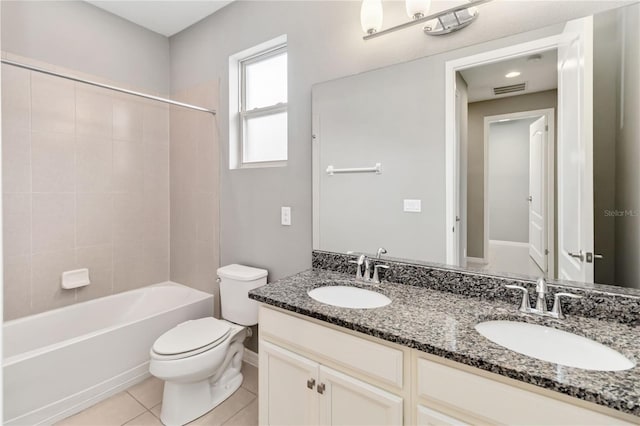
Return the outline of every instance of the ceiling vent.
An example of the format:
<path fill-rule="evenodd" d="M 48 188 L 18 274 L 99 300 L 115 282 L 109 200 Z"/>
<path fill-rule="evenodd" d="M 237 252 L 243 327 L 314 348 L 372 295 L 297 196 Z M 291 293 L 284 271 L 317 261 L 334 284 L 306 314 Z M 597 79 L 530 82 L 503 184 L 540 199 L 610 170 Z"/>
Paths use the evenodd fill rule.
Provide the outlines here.
<path fill-rule="evenodd" d="M 523 83 L 493 88 L 494 95 L 501 95 L 516 92 L 524 91 L 526 88 L 526 82 L 523 82 Z"/>

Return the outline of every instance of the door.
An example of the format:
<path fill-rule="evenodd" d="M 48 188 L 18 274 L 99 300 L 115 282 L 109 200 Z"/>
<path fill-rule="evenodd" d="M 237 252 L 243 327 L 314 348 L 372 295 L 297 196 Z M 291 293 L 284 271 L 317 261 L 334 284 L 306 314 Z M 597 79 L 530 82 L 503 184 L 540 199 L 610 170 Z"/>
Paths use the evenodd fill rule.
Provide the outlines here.
<path fill-rule="evenodd" d="M 306 358 L 261 340 L 259 364 L 259 392 L 260 396 L 259 407 L 260 425 L 289 425 L 296 426 L 317 424 L 318 414 L 318 407 L 316 385 L 318 370 L 318 364 Z"/>
<path fill-rule="evenodd" d="M 320 386 L 323 386 L 320 398 L 320 424 L 325 425 L 363 426 L 386 425 L 403 425 L 403 401 L 401 397 L 392 394 L 376 387 L 324 366 L 320 366 Z"/>
<path fill-rule="evenodd" d="M 588 263 L 586 253 L 593 253 L 593 179 L 592 175 L 593 163 L 593 131 L 592 126 L 593 118 L 592 67 L 593 17 L 588 17 L 567 22 L 558 47 L 558 255 L 558 278 L 563 279 L 593 282 L 593 263 Z"/>
<path fill-rule="evenodd" d="M 547 272 L 547 257 L 546 253 L 547 245 L 547 238 L 546 211 L 547 207 L 546 184 L 547 132 L 547 127 L 546 116 L 543 116 L 530 125 L 529 157 L 529 254 L 543 272 Z"/>
<path fill-rule="evenodd" d="M 418 404 L 417 409 L 417 416 L 416 420 L 417 426 L 468 426 L 468 424 L 451 417 L 427 407 Z"/>
<path fill-rule="evenodd" d="M 461 137 L 461 98 L 460 93 L 456 88 L 455 97 L 455 128 L 454 169 L 455 207 L 455 218 L 453 224 L 453 229 L 451 230 L 454 234 L 454 256 L 452 264 L 458 266 L 465 266 L 466 262 L 466 242 L 462 242 L 461 221 L 461 182 L 460 159 Z M 465 256 L 461 255 L 461 250 L 465 250 Z"/>

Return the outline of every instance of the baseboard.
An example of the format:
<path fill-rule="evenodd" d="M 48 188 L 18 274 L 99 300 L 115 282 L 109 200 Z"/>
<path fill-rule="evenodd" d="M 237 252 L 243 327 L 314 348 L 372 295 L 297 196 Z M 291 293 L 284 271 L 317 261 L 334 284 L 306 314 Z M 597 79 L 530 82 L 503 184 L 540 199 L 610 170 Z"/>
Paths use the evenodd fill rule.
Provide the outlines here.
<path fill-rule="evenodd" d="M 243 361 L 255 367 L 258 367 L 258 354 L 246 348 L 244 350 Z"/>
<path fill-rule="evenodd" d="M 490 240 L 489 243 L 490 245 L 494 245 L 509 246 L 514 247 L 527 248 L 529 247 L 529 243 L 523 242 L 505 241 L 501 240 Z"/>

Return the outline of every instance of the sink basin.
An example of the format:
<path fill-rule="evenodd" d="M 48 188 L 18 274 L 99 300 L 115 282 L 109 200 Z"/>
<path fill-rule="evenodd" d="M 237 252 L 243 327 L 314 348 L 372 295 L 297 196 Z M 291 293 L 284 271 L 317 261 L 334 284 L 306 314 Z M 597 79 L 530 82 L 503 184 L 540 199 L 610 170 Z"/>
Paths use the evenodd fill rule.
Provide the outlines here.
<path fill-rule="evenodd" d="M 324 286 L 309 291 L 308 295 L 315 300 L 325 304 L 340 307 L 361 309 L 382 307 L 391 303 L 390 299 L 384 295 L 377 292 L 355 287 L 347 286 Z"/>
<path fill-rule="evenodd" d="M 566 366 L 589 370 L 606 371 L 617 371 L 626 370 L 634 367 L 635 363 L 616 351 L 604 345 L 587 338 L 553 328 L 527 323 L 511 321 L 488 321 L 477 324 L 475 328 L 480 334 L 497 344 L 514 351 L 534 358 Z"/>

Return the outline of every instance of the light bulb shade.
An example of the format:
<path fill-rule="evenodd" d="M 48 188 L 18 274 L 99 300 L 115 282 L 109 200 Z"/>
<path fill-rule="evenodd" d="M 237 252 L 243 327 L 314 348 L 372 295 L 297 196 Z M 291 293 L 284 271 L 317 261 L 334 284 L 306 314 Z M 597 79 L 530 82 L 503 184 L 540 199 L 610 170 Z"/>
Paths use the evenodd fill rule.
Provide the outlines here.
<path fill-rule="evenodd" d="M 406 0 L 406 11 L 409 18 L 414 19 L 419 19 L 423 17 L 428 15 L 430 8 L 431 4 L 431 0 Z"/>
<path fill-rule="evenodd" d="M 361 7 L 361 25 L 364 32 L 368 34 L 374 33 L 380 30 L 382 26 L 383 16 L 382 0 L 363 0 Z"/>

